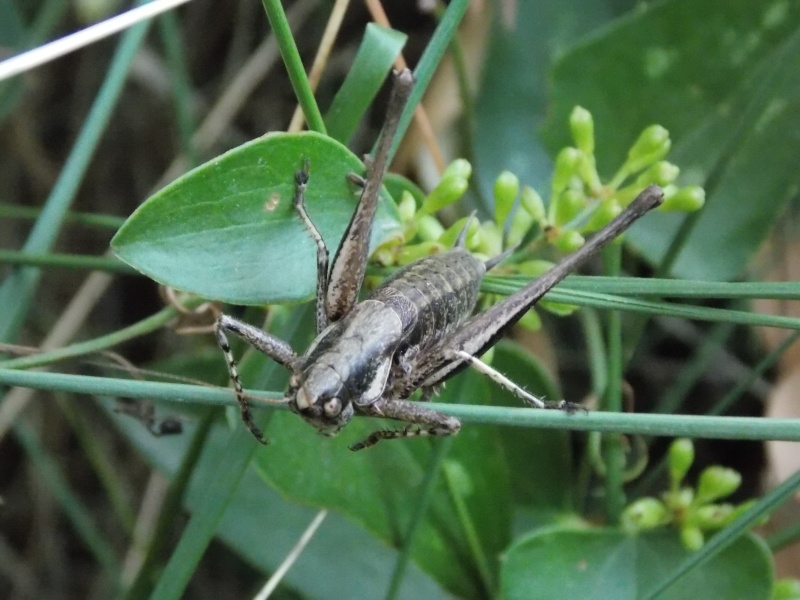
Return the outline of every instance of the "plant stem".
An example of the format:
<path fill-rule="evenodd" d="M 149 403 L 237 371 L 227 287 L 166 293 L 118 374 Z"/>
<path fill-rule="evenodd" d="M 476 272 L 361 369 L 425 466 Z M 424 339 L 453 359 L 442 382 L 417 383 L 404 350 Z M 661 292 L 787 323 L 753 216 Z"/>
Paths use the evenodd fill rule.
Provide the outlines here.
<path fill-rule="evenodd" d="M 306 122 L 311 130 L 326 134 L 326 129 L 322 116 L 317 105 L 287 19 L 280 0 L 262 0 L 269 21 L 274 33 L 298 102 L 302 108 Z"/>
<path fill-rule="evenodd" d="M 428 408 L 457 417 L 465 422 L 506 426 L 582 431 L 600 431 L 632 434 L 698 438 L 800 441 L 800 419 L 777 419 L 757 417 L 728 417 L 595 412 L 570 414 L 557 410 L 432 403 L 428 403 Z M 108 395 L 165 401 L 220 405 L 237 405 L 233 391 L 226 388 L 131 380 L 0 368 L 0 384 L 87 394 Z M 265 405 L 275 406 L 269 401 L 282 398 L 284 393 L 250 389 L 245 391 L 249 399 L 263 400 Z"/>
<path fill-rule="evenodd" d="M 614 525 L 618 522 L 625 505 L 624 482 L 625 454 L 620 434 L 611 434 L 603 438 L 606 485 L 605 502 L 607 520 Z M 604 399 L 604 409 L 610 412 L 621 413 L 623 409 L 622 400 L 622 385 L 624 374 L 624 360 L 622 348 L 622 325 L 621 314 L 617 311 L 610 311 L 607 316 L 608 376 Z M 603 252 L 604 265 L 606 274 L 617 277 L 621 269 L 622 245 L 617 242 L 606 247 Z"/>

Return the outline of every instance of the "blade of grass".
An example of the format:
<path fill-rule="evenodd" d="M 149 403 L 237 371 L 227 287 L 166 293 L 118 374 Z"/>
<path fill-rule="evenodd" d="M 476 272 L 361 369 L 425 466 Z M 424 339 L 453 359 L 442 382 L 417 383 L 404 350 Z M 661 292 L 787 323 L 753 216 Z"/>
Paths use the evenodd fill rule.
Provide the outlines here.
<path fill-rule="evenodd" d="M 620 434 L 603 435 L 603 460 L 605 464 L 605 504 L 606 516 L 610 523 L 617 524 L 625 505 L 623 472 L 625 467 L 625 452 Z M 622 385 L 625 367 L 622 349 L 622 316 L 617 310 L 608 312 L 606 319 L 607 352 L 608 362 L 608 381 L 603 398 L 605 410 L 612 412 L 622 412 Z M 605 248 L 602 253 L 604 271 L 611 276 L 617 276 L 621 271 L 622 246 L 617 242 Z"/>
<path fill-rule="evenodd" d="M 682 298 L 779 299 L 800 300 L 800 282 L 721 282 L 623 277 L 587 276 L 572 275 L 565 279 L 557 289 L 581 292 L 609 293 L 619 295 L 637 295 Z M 486 292 L 509 294 L 519 290 L 530 281 L 529 277 L 518 275 L 500 276 L 487 276 L 483 284 Z"/>
<path fill-rule="evenodd" d="M 238 486 L 240 480 L 250 463 L 253 454 L 260 446 L 245 427 L 239 426 L 232 433 L 225 449 L 217 458 L 215 472 L 211 480 L 203 483 L 209 491 L 192 515 L 150 598 L 161 600 L 181 597 L 208 545 L 214 537 L 219 522 Z M 263 360 L 251 353 L 242 361 L 240 373 L 249 381 L 255 381 L 265 388 L 277 388 L 285 378 L 283 369 L 274 362 L 268 362 L 261 372 L 263 376 L 256 378 L 252 369 L 263 364 Z M 306 308 L 300 311 L 280 311 L 273 319 L 272 332 L 282 339 L 290 340 L 310 322 L 310 311 Z M 256 424 L 264 431 L 272 411 L 267 414 L 256 415 Z"/>
<path fill-rule="evenodd" d="M 33 266 L 45 268 L 72 269 L 91 270 L 130 275 L 139 274 L 136 270 L 113 256 L 88 256 L 73 254 L 34 253 L 0 250 L 0 264 L 10 264 L 20 266 Z"/>
<path fill-rule="evenodd" d="M 175 118 L 180 136 L 181 149 L 189 165 L 193 166 L 199 164 L 199 157 L 192 139 L 195 132 L 195 126 L 191 111 L 191 85 L 183 50 L 183 42 L 181 38 L 181 32 L 175 12 L 167 12 L 158 19 L 159 28 L 172 80 L 173 104 L 175 111 Z"/>
<path fill-rule="evenodd" d="M 354 133 L 367 108 L 385 81 L 395 59 L 402 49 L 407 39 L 406 34 L 369 23 L 352 65 L 345 79 L 333 100 L 325 119 L 329 135 L 346 145 Z"/>
<path fill-rule="evenodd" d="M 163 504 L 160 511 L 141 567 L 130 587 L 125 592 L 123 598 L 132 600 L 144 597 L 152 591 L 152 587 L 163 559 L 164 550 L 176 521 L 182 510 L 182 504 L 185 492 L 198 461 L 214 420 L 214 411 L 208 408 L 202 417 L 183 458 L 177 472 L 171 481 Z"/>
<path fill-rule="evenodd" d="M 119 589 L 121 566 L 116 558 L 116 552 L 95 522 L 90 511 L 85 508 L 78 497 L 74 494 L 59 468 L 57 461 L 52 458 L 43 447 L 34 431 L 24 423 L 18 421 L 14 426 L 14 435 L 25 450 L 35 466 L 35 470 L 58 502 L 72 526 L 95 559 L 107 573 L 114 589 Z"/>
<path fill-rule="evenodd" d="M 627 311 L 673 317 L 678 317 L 713 322 L 725 322 L 753 326 L 765 326 L 790 329 L 800 329 L 800 319 L 789 317 L 758 314 L 746 311 L 683 305 L 673 303 L 650 301 L 603 294 L 553 290 L 548 294 L 547 299 L 555 302 L 615 310 Z"/>
<path fill-rule="evenodd" d="M 800 441 L 800 419 L 779 419 L 756 417 L 733 417 L 620 413 L 597 412 L 568 414 L 564 411 L 454 404 L 429 403 L 430 408 L 459 418 L 468 423 L 581 431 L 596 431 L 646 435 L 700 438 Z M 198 404 L 237 405 L 232 391 L 225 388 L 74 375 L 0 368 L 0 384 L 87 394 L 107 395 L 175 402 L 189 402 Z M 268 401 L 281 398 L 283 393 L 249 389 L 245 391 L 248 397 L 263 400 L 268 405 L 283 409 L 284 405 L 276 406 Z"/>
<path fill-rule="evenodd" d="M 297 99 L 303 111 L 306 122 L 311 130 L 326 134 L 326 128 L 312 91 L 287 19 L 280 0 L 261 0 L 274 33 Z"/>
<path fill-rule="evenodd" d="M 111 230 L 115 231 L 120 228 L 126 219 L 114 216 L 70 211 L 64 216 L 64 223 L 77 223 L 83 225 Z M 38 219 L 41 213 L 39 208 L 14 205 L 0 203 L 0 218 L 5 218 L 31 220 Z"/>
<path fill-rule="evenodd" d="M 129 69 L 149 26 L 149 21 L 135 25 L 125 33 L 110 64 L 108 72 L 64 167 L 61 172 L 23 248 L 23 252 L 34 253 L 48 252 L 54 242 L 69 207 L 84 176 L 124 85 Z M 29 308 L 41 274 L 38 268 L 21 268 L 13 272 L 0 286 L 0 304 L 4 309 L 0 314 L 0 340 L 12 342 L 19 327 Z"/>
<path fill-rule="evenodd" d="M 711 538 L 708 543 L 699 550 L 691 554 L 665 579 L 646 594 L 645 599 L 650 600 L 657 598 L 673 584 L 690 571 L 717 555 L 740 537 L 744 532 L 773 511 L 790 498 L 800 487 L 800 470 L 764 496 L 730 525 Z"/>
<path fill-rule="evenodd" d="M 450 45 L 457 31 L 458 26 L 469 5 L 469 0 L 453 0 L 446 9 L 431 39 L 421 57 L 414 71 L 416 82 L 399 121 L 397 132 L 392 146 L 389 153 L 388 163 L 390 163 L 413 117 L 414 112 L 429 84 L 434 72 L 438 67 L 446 50 Z"/>
<path fill-rule="evenodd" d="M 23 369 L 36 367 L 67 359 L 105 350 L 125 341 L 150 333 L 162 327 L 180 313 L 173 307 L 167 307 L 153 315 L 120 330 L 90 340 L 54 350 L 8 360 L 0 362 L 0 366 L 7 368 Z M 198 299 L 193 303 L 199 303 Z"/>
<path fill-rule="evenodd" d="M 423 521 L 432 501 L 435 487 L 440 475 L 442 464 L 452 446 L 453 438 L 438 440 L 435 444 L 425 471 L 425 475 L 419 487 L 417 499 L 411 519 L 403 536 L 402 544 L 386 595 L 386 600 L 394 600 L 398 597 L 404 576 L 410 560 L 415 535 Z"/>

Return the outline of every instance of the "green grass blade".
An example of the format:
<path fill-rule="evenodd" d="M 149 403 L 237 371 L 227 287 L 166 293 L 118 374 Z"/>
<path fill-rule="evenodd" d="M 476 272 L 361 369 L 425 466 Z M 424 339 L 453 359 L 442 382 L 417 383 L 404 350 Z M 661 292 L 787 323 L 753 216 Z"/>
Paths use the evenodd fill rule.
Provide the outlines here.
<path fill-rule="evenodd" d="M 408 38 L 405 34 L 369 23 L 352 65 L 345 79 L 333 100 L 326 117 L 325 121 L 329 135 L 342 143 L 347 144 L 354 133 L 367 108 L 381 87 L 395 59 L 399 54 Z"/>
<path fill-rule="evenodd" d="M 132 27 L 124 34 L 110 65 L 109 70 L 70 155 L 53 188 L 48 199 L 23 248 L 24 252 L 39 253 L 48 251 L 51 247 L 92 158 L 122 90 L 130 67 L 148 28 L 150 22 L 143 22 Z M 23 268 L 15 271 L 0 286 L 0 305 L 5 308 L 0 314 L 0 340 L 12 341 L 21 322 L 31 305 L 31 301 L 41 274 L 39 269 Z"/>
<path fill-rule="evenodd" d="M 622 277 L 589 276 L 571 275 L 557 288 L 579 292 L 594 292 L 621 295 L 634 295 L 700 299 L 709 298 L 752 299 L 777 299 L 800 300 L 800 282 L 722 282 Z M 507 294 L 517 291 L 530 281 L 529 277 L 518 275 L 499 277 L 490 275 L 484 280 L 483 289 L 488 292 Z"/>
<path fill-rule="evenodd" d="M 274 33 L 296 96 L 304 114 L 306 122 L 310 130 L 325 134 L 326 128 L 312 91 L 295 42 L 287 19 L 280 0 L 262 0 L 269 21 Z"/>
<path fill-rule="evenodd" d="M 456 404 L 429 403 L 429 408 L 460 418 L 465 422 L 507 426 L 582 431 L 597 431 L 678 437 L 702 438 L 800 441 L 800 419 L 779 419 L 756 417 L 733 417 L 596 412 L 569 414 L 562 411 Z M 0 384 L 87 394 L 118 396 L 176 402 L 189 402 L 198 404 L 235 405 L 234 392 L 225 388 L 61 374 L 0 368 Z M 269 400 L 281 398 L 283 393 L 250 389 L 245 392 L 255 398 Z"/>
<path fill-rule="evenodd" d="M 417 66 L 414 71 L 416 82 L 399 122 L 396 136 L 389 154 L 389 163 L 394 155 L 411 121 L 414 112 L 429 84 L 433 74 L 439 66 L 445 52 L 450 45 L 460 23 L 469 4 L 469 0 L 453 0 L 448 6 L 437 27 L 434 34 L 422 55 Z"/>
<path fill-rule="evenodd" d="M 34 266 L 43 268 L 74 269 L 94 270 L 121 274 L 132 275 L 139 274 L 136 270 L 120 260 L 112 256 L 102 257 L 70 254 L 34 253 L 0 250 L 0 264 L 9 264 L 23 266 Z"/>
<path fill-rule="evenodd" d="M 68 519 L 95 559 L 109 575 L 114 587 L 118 587 L 122 567 L 117 560 L 115 550 L 99 529 L 92 516 L 73 492 L 57 465 L 57 461 L 45 451 L 33 430 L 23 423 L 17 422 L 14 426 L 14 434 L 34 464 L 37 472 L 58 502 Z"/>
<path fill-rule="evenodd" d="M 703 548 L 689 556 L 673 573 L 645 596 L 647 600 L 655 599 L 688 572 L 697 567 L 720 552 L 734 542 L 748 529 L 753 526 L 764 517 L 770 514 L 792 496 L 800 487 L 800 470 L 764 496 L 740 517 L 730 525 L 711 538 Z"/>
<path fill-rule="evenodd" d="M 236 490 L 241 479 L 259 445 L 245 426 L 238 426 L 232 433 L 225 449 L 218 458 L 213 479 L 204 483 L 209 492 L 192 515 L 151 596 L 161 600 L 181 597 L 208 545 L 216 533 L 217 527 Z M 311 321 L 299 317 L 308 316 L 309 310 L 284 314 L 282 318 L 274 318 L 272 332 L 282 339 L 291 340 L 296 332 L 303 327 L 303 321 Z M 282 368 L 274 362 L 269 362 L 263 369 L 260 383 L 267 388 L 276 388 L 285 377 Z M 242 361 L 240 373 L 250 381 L 257 381 L 250 370 L 254 363 L 246 359 Z M 269 415 L 256 415 L 256 422 L 263 431 Z M 226 393 L 231 394 L 227 390 L 217 389 Z M 247 358 L 255 357 L 252 353 Z"/>

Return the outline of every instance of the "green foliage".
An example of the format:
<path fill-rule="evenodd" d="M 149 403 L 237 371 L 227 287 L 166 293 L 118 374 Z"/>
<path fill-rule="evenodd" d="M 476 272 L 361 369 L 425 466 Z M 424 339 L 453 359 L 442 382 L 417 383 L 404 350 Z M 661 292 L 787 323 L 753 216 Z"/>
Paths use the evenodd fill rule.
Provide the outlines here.
<path fill-rule="evenodd" d="M 490 426 L 478 410 L 454 440 L 389 442 L 355 455 L 345 447 L 380 425 L 357 418 L 337 440 L 324 439 L 288 411 L 256 410 L 272 446 L 259 448 L 232 414 L 211 424 L 200 455 L 185 457 L 197 425 L 189 418 L 183 438 L 154 439 L 135 421 L 122 421 L 123 432 L 149 461 L 173 480 L 191 516 L 163 570 L 153 557 L 139 579 L 160 598 L 180 597 L 215 535 L 263 572 L 274 572 L 317 509 L 332 511 L 285 581 L 285 587 L 305 597 L 389 597 L 555 598 L 797 597 L 796 581 L 775 582 L 769 549 L 748 531 L 800 486 L 798 477 L 761 499 L 735 505 L 723 502 L 742 482 L 739 473 L 725 466 L 706 467 L 693 488 L 683 483 L 695 458 L 691 440 L 676 440 L 667 454 L 668 489 L 656 497 L 606 479 L 612 468 L 593 469 L 591 453 L 576 458 L 569 434 L 561 429 L 531 430 L 532 418 L 516 419 L 519 400 L 470 371 L 449 383 L 440 400 L 503 414 L 505 426 Z M 483 288 L 492 295 L 512 293 L 549 266 L 554 254 L 571 251 L 615 216 L 650 182 L 666 189 L 662 214 L 647 218 L 626 237 L 664 274 L 726 280 L 739 276 L 797 187 L 799 8 L 790 2 L 671 0 L 614 16 L 605 2 L 518 2 L 515 27 L 496 22 L 474 112 L 476 146 L 451 165 L 428 193 L 401 176 L 388 176 L 372 241 L 375 263 L 391 268 L 450 247 L 466 226 L 466 247 L 485 258 L 520 246 Z M 314 245 L 293 212 L 294 174 L 307 159 L 312 173 L 306 197 L 311 217 L 333 251 L 353 211 L 359 190 L 346 180 L 347 172 L 363 173 L 363 164 L 347 147 L 406 36 L 370 25 L 324 120 L 316 105 L 278 1 L 265 0 L 295 90 L 315 132 L 265 135 L 209 161 L 151 196 L 117 233 L 112 245 L 121 258 L 160 283 L 233 304 L 297 303 L 313 296 L 315 281 Z M 757 315 L 744 310 L 663 302 L 657 297 L 800 298 L 797 284 L 727 284 L 661 279 L 646 282 L 617 278 L 574 278 L 540 305 L 564 317 L 581 305 L 642 314 L 623 331 L 635 346 L 638 326 L 651 314 L 800 329 L 798 319 Z M 129 35 L 97 112 L 91 117 L 26 249 L 43 252 L 51 246 L 144 29 Z M 727 419 L 672 422 L 669 416 L 593 413 L 599 428 L 642 436 L 702 424 L 710 434 L 742 438 L 796 435 L 795 423 L 762 423 L 756 435 Z M 547 367 L 520 346 L 508 340 L 494 348 L 493 366 L 530 392 L 552 401 L 563 397 Z M 107 540 L 49 462 L 43 469 L 77 531 L 113 581 L 121 570 Z M 595 366 L 593 391 L 607 389 L 611 362 L 621 371 L 627 359 L 592 311 L 583 317 Z M 468 4 L 453 0 L 416 71 L 419 83 L 403 123 L 407 123 Z M 14 331 L 29 305 L 39 275 L 25 270 L 4 282 L 0 296 L 11 309 L 0 320 L 0 331 Z M 268 327 L 300 352 L 310 343 L 311 310 L 271 308 Z M 281 395 L 287 374 L 251 352 L 240 364 L 245 385 Z M 110 335 L 55 353 L 2 364 L 21 369 L 106 348 L 130 336 Z M 479 215 L 443 224 L 434 213 L 464 199 L 479 203 Z M 616 494 L 626 506 L 619 525 L 597 506 L 596 496 Z M 225 380 L 225 362 L 217 356 L 199 369 L 206 381 Z M 581 425 L 581 416 L 546 413 L 537 426 Z M 44 464 L 35 438 L 22 428 L 17 435 L 38 465 Z M 187 488 L 177 475 L 182 460 L 198 459 Z M 187 399 L 187 393 L 163 385 L 157 398 Z M 533 311 L 520 322 L 530 328 L 541 327 Z M 189 373 L 195 357 L 188 355 L 178 372 Z M 173 318 L 175 309 L 165 309 L 157 323 Z M 79 392 L 104 394 L 85 384 Z M 65 379 L 50 386 L 68 390 Z"/>

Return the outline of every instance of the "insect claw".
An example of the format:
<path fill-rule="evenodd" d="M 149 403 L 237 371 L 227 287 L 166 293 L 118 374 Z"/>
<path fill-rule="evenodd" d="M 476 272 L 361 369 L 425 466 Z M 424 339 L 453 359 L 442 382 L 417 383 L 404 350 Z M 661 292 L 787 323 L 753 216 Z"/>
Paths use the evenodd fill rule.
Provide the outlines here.
<path fill-rule="evenodd" d="M 582 404 L 565 400 L 561 400 L 559 401 L 547 402 L 543 405 L 545 409 L 560 410 L 567 413 L 568 415 L 572 415 L 578 412 L 588 413 L 589 411 Z"/>

